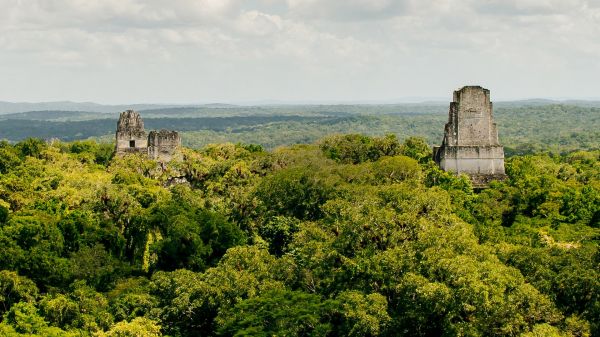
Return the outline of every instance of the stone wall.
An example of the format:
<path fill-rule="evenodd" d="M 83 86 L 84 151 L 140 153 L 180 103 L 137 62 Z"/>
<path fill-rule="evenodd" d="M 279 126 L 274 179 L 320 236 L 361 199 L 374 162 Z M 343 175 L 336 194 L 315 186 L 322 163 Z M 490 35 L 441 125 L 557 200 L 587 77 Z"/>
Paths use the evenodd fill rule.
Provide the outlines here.
<path fill-rule="evenodd" d="M 449 120 L 445 127 L 445 144 L 451 146 L 495 146 L 499 145 L 498 136 L 496 125 L 493 121 L 493 110 L 489 90 L 483 88 L 479 86 L 466 86 L 459 90 L 454 92 L 454 101 L 450 103 Z"/>
<path fill-rule="evenodd" d="M 181 145 L 181 139 L 178 132 L 169 130 L 151 131 L 147 135 L 145 130 L 143 121 L 139 113 L 132 110 L 128 110 L 121 113 L 117 126 L 116 137 L 116 155 L 124 155 L 130 153 L 140 153 L 146 155 L 152 159 L 164 162 L 169 161 L 173 158 L 173 155 Z"/>
<path fill-rule="evenodd" d="M 500 146 L 448 146 L 440 148 L 442 152 L 438 154 L 439 158 L 438 164 L 445 170 L 454 172 L 465 173 L 497 174 L 495 173 L 504 174 L 504 169 L 503 148 Z"/>
<path fill-rule="evenodd" d="M 163 130 L 158 131 L 150 131 L 148 138 L 148 153 L 149 157 L 155 160 L 162 161 L 170 161 L 172 157 L 175 152 L 181 145 L 181 140 L 180 136 L 177 131 Z"/>
<path fill-rule="evenodd" d="M 121 113 L 117 126 L 116 137 L 116 151 L 117 155 L 120 155 L 128 153 L 147 153 L 148 139 L 144 127 L 144 123 L 139 113 L 132 110 L 128 110 Z"/>
<path fill-rule="evenodd" d="M 504 166 L 504 151 L 498 140 L 498 134 L 496 125 L 493 120 L 493 111 L 489 91 L 479 86 L 466 86 L 454 92 L 454 101 L 450 103 L 449 114 L 449 120 L 444 129 L 444 137 L 441 147 L 434 147 L 434 159 L 441 169 L 451 172 L 460 173 L 465 173 L 471 176 L 474 185 L 487 185 L 492 176 L 495 179 L 502 179 L 505 173 Z"/>

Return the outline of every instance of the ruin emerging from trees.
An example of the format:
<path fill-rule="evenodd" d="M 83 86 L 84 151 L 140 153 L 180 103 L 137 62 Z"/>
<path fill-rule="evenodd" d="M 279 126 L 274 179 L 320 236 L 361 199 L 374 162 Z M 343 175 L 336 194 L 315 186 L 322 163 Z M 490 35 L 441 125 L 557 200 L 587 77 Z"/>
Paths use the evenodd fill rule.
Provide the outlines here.
<path fill-rule="evenodd" d="M 172 160 L 174 152 L 181 146 L 181 138 L 178 132 L 169 130 L 151 131 L 147 135 L 145 130 L 143 121 L 139 113 L 133 110 L 128 110 L 121 113 L 117 126 L 116 135 L 116 155 L 120 156 L 132 153 L 139 153 L 147 155 L 151 159 L 164 162 Z"/>
<path fill-rule="evenodd" d="M 434 147 L 433 152 L 434 159 L 441 169 L 459 174 L 463 173 L 468 175 L 471 179 L 475 188 L 482 188 L 488 186 L 491 180 L 502 180 L 506 178 L 504 167 L 504 150 L 498 139 L 497 127 L 493 120 L 492 105 L 490 98 L 490 91 L 479 86 L 466 86 L 454 92 L 454 100 L 450 103 L 449 114 L 449 120 L 445 127 L 444 139 L 440 147 Z"/>

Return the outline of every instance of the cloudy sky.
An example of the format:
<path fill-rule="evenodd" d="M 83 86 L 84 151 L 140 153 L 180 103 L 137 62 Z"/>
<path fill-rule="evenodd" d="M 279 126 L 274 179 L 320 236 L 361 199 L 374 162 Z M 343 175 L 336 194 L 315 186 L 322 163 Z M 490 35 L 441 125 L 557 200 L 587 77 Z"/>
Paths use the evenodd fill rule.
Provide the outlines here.
<path fill-rule="evenodd" d="M 174 103 L 282 101 L 341 102 L 387 102 L 436 98 L 450 99 L 452 90 L 466 84 L 479 84 L 491 89 L 494 100 L 541 97 L 552 98 L 600 98 L 600 0 L 0 0 L 0 101 L 45 101 L 66 100 L 108 103 Z"/>

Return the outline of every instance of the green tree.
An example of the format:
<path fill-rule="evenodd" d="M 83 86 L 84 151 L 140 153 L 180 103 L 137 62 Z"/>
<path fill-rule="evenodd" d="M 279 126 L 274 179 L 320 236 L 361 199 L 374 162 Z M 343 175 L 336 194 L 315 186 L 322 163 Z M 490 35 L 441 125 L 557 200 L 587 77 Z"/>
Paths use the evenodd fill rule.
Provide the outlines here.
<path fill-rule="evenodd" d="M 259 233 L 263 239 L 265 239 L 269 244 L 269 249 L 271 253 L 277 256 L 281 256 L 286 249 L 288 244 L 292 241 L 292 237 L 299 229 L 300 221 L 296 220 L 298 219 L 282 216 L 276 216 L 271 218 L 265 223 L 259 227 Z"/>
<path fill-rule="evenodd" d="M 395 183 L 404 181 L 419 182 L 421 174 L 421 169 L 417 161 L 411 158 L 404 156 L 397 156 L 393 157 L 389 157 L 383 158 L 372 164 L 375 172 L 375 177 L 380 181 L 386 183 Z"/>
<path fill-rule="evenodd" d="M 76 327 L 81 315 L 80 308 L 77 302 L 68 296 L 61 294 L 57 294 L 53 295 L 47 295 L 42 298 L 39 304 L 40 310 L 43 316 L 52 324 L 67 329 Z"/>
<path fill-rule="evenodd" d="M 87 284 L 101 290 L 106 290 L 112 285 L 117 278 L 127 274 L 127 266 L 117 259 L 112 256 L 107 252 L 102 244 L 98 243 L 91 247 L 82 247 L 76 252 L 72 253 L 69 260 L 71 267 L 71 273 L 76 280 L 85 280 Z"/>
<path fill-rule="evenodd" d="M 0 224 L 4 224 L 8 219 L 9 215 L 9 210 L 6 206 L 2 205 L 0 205 Z"/>
<path fill-rule="evenodd" d="M 47 147 L 46 143 L 42 140 L 37 138 L 28 138 L 16 144 L 14 147 L 20 151 L 22 157 L 26 157 L 28 156 L 38 158 L 40 157 L 42 153 Z"/>
<path fill-rule="evenodd" d="M 8 144 L 0 143 L 0 174 L 5 174 L 7 173 L 16 167 L 21 164 L 21 160 L 20 160 L 18 151 L 15 148 Z"/>
<path fill-rule="evenodd" d="M 261 296 L 241 301 L 230 310 L 222 314 L 218 319 L 220 326 L 218 335 L 227 336 L 327 336 L 332 330 L 332 320 L 337 303 L 331 300 L 323 301 L 318 295 L 282 290 L 267 292 Z"/>
<path fill-rule="evenodd" d="M 228 248 L 241 244 L 245 241 L 245 237 L 241 230 L 224 216 L 204 209 L 199 209 L 189 204 L 179 204 L 175 202 L 169 202 L 153 209 L 153 216 L 152 223 L 162 231 L 162 239 L 153 245 L 153 250 L 157 256 L 157 267 L 164 270 L 172 270 L 180 268 L 186 268 L 196 271 L 200 271 L 211 265 L 215 264 Z"/>
<path fill-rule="evenodd" d="M 419 137 L 409 137 L 405 139 L 400 149 L 400 153 L 406 156 L 414 159 L 418 161 L 419 163 L 424 164 L 432 160 L 432 149 L 427 143 L 426 139 Z"/>
<path fill-rule="evenodd" d="M 256 197 L 263 202 L 267 214 L 271 211 L 276 215 L 292 216 L 301 219 L 312 220 L 320 218 L 322 215 L 321 206 L 334 195 L 336 182 L 334 177 L 322 177 L 311 172 L 305 168 L 290 168 L 278 171 L 271 175 L 264 178 L 257 188 Z"/>
<path fill-rule="evenodd" d="M 99 332 L 94 335 L 97 337 L 159 337 L 163 335 L 160 332 L 161 329 L 157 322 L 142 317 L 138 317 L 129 322 L 123 321 L 115 324 L 106 332 Z"/>
<path fill-rule="evenodd" d="M 12 216 L 8 223 L 0 228 L 0 238 L 4 237 L 7 249 L 5 257 L 0 263 L 3 268 L 16 270 L 21 274 L 46 286 L 53 286 L 64 285 L 70 278 L 67 259 L 62 257 L 63 249 L 63 238 L 55 223 L 55 219 L 50 215 L 40 211 L 35 211 L 28 214 L 21 214 Z"/>
<path fill-rule="evenodd" d="M 338 162 L 356 164 L 368 161 L 375 161 L 384 156 L 392 156 L 400 153 L 400 145 L 397 139 L 394 135 L 388 135 L 382 138 L 375 138 L 357 134 L 350 134 L 346 135 L 338 135 L 326 137 L 320 141 L 320 149 L 324 152 L 325 156 Z"/>
<path fill-rule="evenodd" d="M 343 318 L 343 322 L 339 334 L 346 336 L 376 336 L 383 335 L 391 319 L 387 311 L 388 304 L 386 299 L 383 295 L 376 293 L 366 295 L 357 291 L 347 291 L 342 293 L 336 298 L 340 303 L 339 311 Z"/>
<path fill-rule="evenodd" d="M 4 321 L 0 325 L 0 332 L 3 336 L 12 337 L 35 337 L 39 336 L 58 337 L 74 337 L 80 334 L 66 332 L 58 328 L 49 327 L 47 322 L 39 315 L 37 309 L 32 303 L 21 302 L 14 305 L 4 316 Z"/>
<path fill-rule="evenodd" d="M 162 324 L 165 334 L 181 336 L 195 336 L 215 331 L 215 319 L 218 313 L 233 307 L 237 303 L 244 299 L 258 296 L 266 291 L 283 288 L 283 283 L 276 278 L 283 277 L 281 269 L 276 263 L 276 259 L 265 250 L 250 245 L 249 247 L 232 247 L 221 260 L 217 266 L 209 269 L 203 274 L 195 273 L 188 270 L 179 270 L 172 272 L 157 272 L 152 276 L 153 288 L 153 295 L 159 299 L 159 309 L 155 311 Z"/>
<path fill-rule="evenodd" d="M 151 311 L 158 307 L 158 299 L 151 294 L 152 290 L 152 283 L 146 277 L 131 277 L 133 278 L 121 279 L 111 291 L 107 295 L 110 306 L 110 310 L 116 321 L 127 320 L 131 320 L 135 318 L 150 315 Z"/>
<path fill-rule="evenodd" d="M 11 308 L 12 305 L 19 302 L 34 302 L 38 295 L 38 289 L 34 282 L 25 277 L 20 276 L 15 272 L 3 270 L 0 273 L 0 315 L 2 315 Z"/>

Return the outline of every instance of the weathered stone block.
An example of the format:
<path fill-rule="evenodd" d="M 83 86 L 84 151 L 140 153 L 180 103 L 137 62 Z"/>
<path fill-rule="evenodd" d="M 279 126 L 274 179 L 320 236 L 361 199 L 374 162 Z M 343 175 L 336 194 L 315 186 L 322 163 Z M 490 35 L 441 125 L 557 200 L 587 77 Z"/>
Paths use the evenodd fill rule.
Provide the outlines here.
<path fill-rule="evenodd" d="M 128 110 L 121 113 L 117 126 L 116 137 L 116 155 L 124 155 L 130 153 L 141 153 L 147 155 L 152 159 L 164 162 L 169 161 L 173 158 L 173 155 L 181 145 L 181 137 L 177 132 L 168 130 L 152 131 L 147 135 L 144 129 L 143 121 L 139 113 L 132 110 Z"/>
<path fill-rule="evenodd" d="M 117 155 L 120 155 L 128 153 L 147 153 L 147 149 L 148 141 L 144 127 L 143 121 L 138 112 L 132 110 L 128 110 L 121 113 L 117 126 L 116 135 L 116 151 Z"/>
<path fill-rule="evenodd" d="M 150 158 L 161 161 L 170 161 L 177 148 L 181 146 L 181 139 L 177 131 L 163 130 L 159 131 L 150 131 L 148 138 L 148 154 Z"/>
<path fill-rule="evenodd" d="M 505 179 L 504 162 L 504 151 L 498 140 L 498 134 L 496 125 L 493 120 L 492 107 L 489 90 L 483 88 L 479 86 L 466 86 L 454 92 L 454 101 L 450 103 L 449 114 L 449 120 L 445 127 L 444 139 L 441 146 L 434 148 L 434 159 L 441 169 L 451 172 L 468 174 L 476 187 L 484 187 L 493 179 Z"/>

